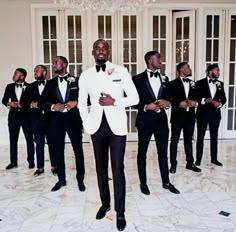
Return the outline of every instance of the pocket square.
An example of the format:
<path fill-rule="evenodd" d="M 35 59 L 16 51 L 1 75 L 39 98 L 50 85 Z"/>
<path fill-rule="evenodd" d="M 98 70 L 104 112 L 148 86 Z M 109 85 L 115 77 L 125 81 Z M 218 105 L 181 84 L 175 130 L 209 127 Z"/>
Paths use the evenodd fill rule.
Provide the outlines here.
<path fill-rule="evenodd" d="M 122 80 L 120 79 L 115 79 L 111 81 L 115 82 L 120 82 Z"/>
<path fill-rule="evenodd" d="M 71 89 L 71 90 L 78 89 L 78 87 L 74 87 L 72 88 Z"/>

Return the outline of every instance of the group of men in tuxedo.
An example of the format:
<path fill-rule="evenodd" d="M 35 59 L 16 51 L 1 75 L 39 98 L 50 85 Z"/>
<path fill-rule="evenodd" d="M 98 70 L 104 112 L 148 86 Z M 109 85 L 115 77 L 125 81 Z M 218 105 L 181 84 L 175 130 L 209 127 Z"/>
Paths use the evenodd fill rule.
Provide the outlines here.
<path fill-rule="evenodd" d="M 53 59 L 53 69 L 57 76 L 51 80 L 46 80 L 46 67 L 42 65 L 37 65 L 34 69 L 36 81 L 30 85 L 25 82 L 26 71 L 22 69 L 16 69 L 13 78 L 14 83 L 7 85 L 2 103 L 10 108 L 9 117 L 10 149 L 10 164 L 5 168 L 10 169 L 17 166 L 17 141 L 21 125 L 26 138 L 28 155 L 29 168 L 34 168 L 34 152 L 33 137 L 36 144 L 37 168 L 35 175 L 41 175 L 44 171 L 44 137 L 47 137 L 52 168 L 58 175 L 58 181 L 51 191 L 56 191 L 66 185 L 64 146 L 66 132 L 68 133 L 75 155 L 78 187 L 80 191 L 85 191 L 84 178 L 85 171 L 84 164 L 84 156 L 82 146 L 82 124 L 85 131 L 91 135 L 93 145 L 98 185 L 102 204 L 96 215 L 97 220 L 104 218 L 110 209 L 110 196 L 108 172 L 109 149 L 113 179 L 117 230 L 122 231 L 126 228 L 125 207 L 126 184 L 124 170 L 124 160 L 127 130 L 127 122 L 126 107 L 135 106 L 138 110 L 136 124 L 138 131 L 138 151 L 137 162 L 141 193 L 149 195 L 150 191 L 147 184 L 146 166 L 147 150 L 152 134 L 155 139 L 162 182 L 162 187 L 177 195 L 180 191 L 169 181 L 169 173 L 175 173 L 177 165 L 177 147 L 181 130 L 184 132 L 184 143 L 187 164 L 186 168 L 196 172 L 202 171 L 195 165 L 200 165 L 202 157 L 204 136 L 208 123 L 212 139 L 211 144 L 211 162 L 217 165 L 221 164 L 217 159 L 217 137 L 220 118 L 220 108 L 226 101 L 222 82 L 218 81 L 219 69 L 217 65 L 210 65 L 207 70 L 208 76 L 203 80 L 196 83 L 187 78 L 192 73 L 188 64 L 184 62 L 179 64 L 177 68 L 179 75 L 177 79 L 170 82 L 166 76 L 161 76 L 159 72 L 161 65 L 161 55 L 155 51 L 150 51 L 145 54 L 145 60 L 147 67 L 145 71 L 131 78 L 126 68 L 109 62 L 110 48 L 108 42 L 102 39 L 94 41 L 92 53 L 96 64 L 82 73 L 79 79 L 67 73 L 68 60 L 62 56 L 58 56 Z M 197 106 L 198 137 L 197 142 L 197 159 L 194 165 L 192 149 L 192 138 L 195 120 L 195 107 Z M 168 160 L 167 156 L 169 131 L 167 116 L 165 110 L 172 105 L 171 120 L 171 137 L 170 152 L 171 168 L 168 170 Z M 210 79 L 217 83 L 214 88 L 208 84 Z M 21 94 L 18 93 L 19 84 L 28 88 L 21 88 Z"/>

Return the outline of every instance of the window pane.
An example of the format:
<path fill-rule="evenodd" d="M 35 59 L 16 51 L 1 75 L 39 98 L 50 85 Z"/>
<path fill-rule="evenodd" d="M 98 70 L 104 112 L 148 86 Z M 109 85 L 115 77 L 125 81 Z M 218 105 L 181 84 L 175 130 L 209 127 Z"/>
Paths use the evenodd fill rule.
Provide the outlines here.
<path fill-rule="evenodd" d="M 153 49 L 154 51 L 158 51 L 159 49 L 159 41 L 158 40 L 154 40 L 153 43 Z"/>
<path fill-rule="evenodd" d="M 70 39 L 74 38 L 74 27 L 73 20 L 73 16 L 68 16 L 68 38 Z"/>
<path fill-rule="evenodd" d="M 162 64 L 161 69 L 160 71 L 162 75 L 165 75 L 165 69 L 166 65 L 164 64 Z"/>
<path fill-rule="evenodd" d="M 48 41 L 44 41 L 43 43 L 44 53 L 44 63 L 50 63 L 50 57 L 49 46 L 49 42 Z"/>
<path fill-rule="evenodd" d="M 188 41 L 184 41 L 183 48 L 183 61 L 188 62 L 189 62 L 189 42 Z"/>
<path fill-rule="evenodd" d="M 230 43 L 230 61 L 235 61 L 235 51 L 236 47 L 235 44 L 235 40 L 231 40 Z"/>
<path fill-rule="evenodd" d="M 136 42 L 137 41 L 133 40 L 131 42 L 131 62 L 136 62 L 137 61 L 136 52 Z"/>
<path fill-rule="evenodd" d="M 232 130 L 233 128 L 233 110 L 228 110 L 228 119 L 227 128 L 228 130 Z"/>
<path fill-rule="evenodd" d="M 162 38 L 166 38 L 166 16 L 161 16 L 161 21 L 160 28 L 161 26 L 160 30 L 161 32 L 160 37 Z"/>
<path fill-rule="evenodd" d="M 131 69 L 131 76 L 133 76 L 137 74 L 137 71 L 136 64 L 132 64 L 131 67 L 132 71 Z"/>
<path fill-rule="evenodd" d="M 136 38 L 136 16 L 131 16 L 131 38 Z"/>
<path fill-rule="evenodd" d="M 77 77 L 79 77 L 81 75 L 82 71 L 82 65 L 77 65 Z"/>
<path fill-rule="evenodd" d="M 125 40 L 124 41 L 124 46 L 123 50 L 124 48 L 123 57 L 124 55 L 123 60 L 125 62 L 129 62 L 129 41 Z"/>
<path fill-rule="evenodd" d="M 69 73 L 73 75 L 75 75 L 75 65 L 71 65 L 70 63 L 69 68 Z"/>
<path fill-rule="evenodd" d="M 218 61 L 218 56 L 219 42 L 218 40 L 214 40 L 213 47 L 213 61 Z"/>
<path fill-rule="evenodd" d="M 82 63 L 82 41 L 80 40 L 78 41 L 76 41 L 76 53 L 77 51 L 76 58 L 76 62 L 78 63 Z"/>
<path fill-rule="evenodd" d="M 104 16 L 98 16 L 98 34 L 99 38 L 105 38 L 104 31 Z"/>
<path fill-rule="evenodd" d="M 74 41 L 70 41 L 68 42 L 69 50 L 69 63 L 75 63 L 75 54 L 74 53 L 75 49 L 74 45 Z"/>
<path fill-rule="evenodd" d="M 211 40 L 207 40 L 206 43 L 206 61 L 211 61 L 211 45 L 212 41 Z"/>
<path fill-rule="evenodd" d="M 51 39 L 56 39 L 57 35 L 56 37 L 56 17 L 55 16 L 51 16 L 50 18 L 51 28 Z"/>
<path fill-rule="evenodd" d="M 163 62 L 167 61 L 166 60 L 166 41 L 165 40 L 161 40 L 160 43 L 160 51 L 162 63 Z"/>
<path fill-rule="evenodd" d="M 51 65 L 45 65 L 47 69 L 47 74 L 46 79 L 50 79 L 50 74 L 51 70 L 49 69 L 51 69 Z"/>
<path fill-rule="evenodd" d="M 182 39 L 182 18 L 177 18 L 176 23 L 176 39 L 178 40 Z"/>
<path fill-rule="evenodd" d="M 43 25 L 43 39 L 49 39 L 49 33 L 48 20 L 48 16 L 44 16 L 42 17 Z"/>
<path fill-rule="evenodd" d="M 106 16 L 106 38 L 112 38 L 111 22 L 111 16 Z"/>
<path fill-rule="evenodd" d="M 231 37 L 236 37 L 236 15 L 232 15 L 234 16 L 231 16 Z"/>
<path fill-rule="evenodd" d="M 182 60 L 182 47 L 181 42 L 177 42 L 176 45 L 176 63 L 180 63 Z"/>
<path fill-rule="evenodd" d="M 56 41 L 51 41 L 51 57 L 56 57 L 57 55 L 57 45 Z"/>
<path fill-rule="evenodd" d="M 235 116 L 234 119 L 234 130 L 236 130 L 236 115 L 235 117 L 236 113 L 236 111 L 235 109 L 234 116 Z"/>
<path fill-rule="evenodd" d="M 184 17 L 184 39 L 189 39 L 189 17 Z"/>
<path fill-rule="evenodd" d="M 230 64 L 229 80 L 229 85 L 234 85 L 235 81 L 234 82 L 235 77 L 234 79 L 235 75 L 235 64 Z"/>
<path fill-rule="evenodd" d="M 153 16 L 153 38 L 159 38 L 159 27 L 158 26 L 159 16 Z"/>
<path fill-rule="evenodd" d="M 214 37 L 217 37 L 215 38 L 219 37 L 219 25 L 220 27 L 219 22 L 219 16 L 214 16 Z"/>
<path fill-rule="evenodd" d="M 208 38 L 211 38 L 212 36 L 212 16 L 207 16 L 207 29 L 206 27 L 207 32 L 206 33 Z"/>
<path fill-rule="evenodd" d="M 234 106 L 233 102 L 234 100 L 234 87 L 229 87 L 228 103 L 228 107 L 231 108 L 235 107 Z"/>
<path fill-rule="evenodd" d="M 135 124 L 136 121 L 137 111 L 131 111 L 131 132 L 137 132 Z"/>
<path fill-rule="evenodd" d="M 123 38 L 129 38 L 129 25 L 128 22 L 129 24 L 129 20 L 128 16 L 124 16 L 123 19 Z"/>
<path fill-rule="evenodd" d="M 81 29 L 82 31 L 81 26 L 81 16 L 75 16 L 76 18 L 75 17 L 76 21 L 76 37 L 77 39 L 81 39 L 82 37 Z"/>

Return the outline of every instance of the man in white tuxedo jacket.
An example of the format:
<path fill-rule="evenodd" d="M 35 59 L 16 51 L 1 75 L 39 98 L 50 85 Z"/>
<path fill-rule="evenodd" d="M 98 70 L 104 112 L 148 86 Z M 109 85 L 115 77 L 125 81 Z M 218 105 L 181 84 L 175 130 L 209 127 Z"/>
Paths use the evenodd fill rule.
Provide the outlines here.
<path fill-rule="evenodd" d="M 125 108 L 137 104 L 139 100 L 138 94 L 130 76 L 126 68 L 111 63 L 107 60 L 110 54 L 109 44 L 104 40 L 100 39 L 94 42 L 92 53 L 95 59 L 96 64 L 82 73 L 79 80 L 80 91 L 79 92 L 79 107 L 85 131 L 90 134 L 93 142 L 94 151 L 98 183 L 102 205 L 96 215 L 96 219 L 102 219 L 110 209 L 110 194 L 108 180 L 108 155 L 110 147 L 110 155 L 113 177 L 115 205 L 115 209 L 117 214 L 117 227 L 121 232 L 126 226 L 125 213 L 125 186 L 124 163 L 124 158 L 126 141 L 127 127 L 127 117 Z M 91 104 L 88 111 L 88 97 Z"/>

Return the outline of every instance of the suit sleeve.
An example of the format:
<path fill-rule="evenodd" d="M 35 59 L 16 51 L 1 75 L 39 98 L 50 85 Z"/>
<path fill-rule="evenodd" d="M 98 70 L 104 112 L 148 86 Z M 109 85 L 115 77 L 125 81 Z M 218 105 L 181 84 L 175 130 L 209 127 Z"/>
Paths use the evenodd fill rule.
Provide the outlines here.
<path fill-rule="evenodd" d="M 9 95 L 10 87 L 11 86 L 7 85 L 2 99 L 2 104 L 6 106 L 7 106 L 8 101 L 9 103 L 10 97 L 10 93 Z"/>

